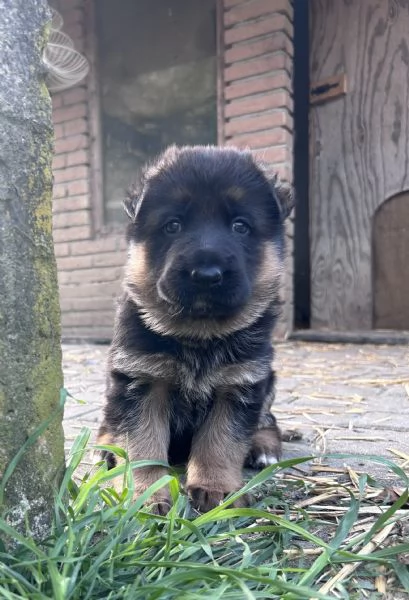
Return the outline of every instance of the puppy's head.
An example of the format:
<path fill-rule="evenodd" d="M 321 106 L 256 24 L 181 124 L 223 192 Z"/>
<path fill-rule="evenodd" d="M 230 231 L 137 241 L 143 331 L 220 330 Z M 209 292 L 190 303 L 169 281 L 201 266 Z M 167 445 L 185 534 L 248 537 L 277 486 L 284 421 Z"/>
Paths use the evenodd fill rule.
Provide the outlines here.
<path fill-rule="evenodd" d="M 283 187 L 274 176 L 256 162 L 250 153 L 229 148 L 199 147 L 170 148 L 145 171 L 140 189 L 132 189 L 124 206 L 131 221 L 128 227 L 129 255 L 126 274 L 126 285 L 130 295 L 137 304 L 146 323 L 158 332 L 176 335 L 203 338 L 224 335 L 249 324 L 262 314 L 268 305 L 276 300 L 283 256 L 283 221 L 291 209 L 291 191 Z"/>

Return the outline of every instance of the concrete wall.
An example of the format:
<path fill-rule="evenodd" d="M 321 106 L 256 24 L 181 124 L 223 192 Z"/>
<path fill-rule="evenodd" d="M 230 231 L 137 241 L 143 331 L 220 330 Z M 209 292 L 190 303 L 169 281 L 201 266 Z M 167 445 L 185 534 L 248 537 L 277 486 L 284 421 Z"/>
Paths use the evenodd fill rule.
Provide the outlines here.
<path fill-rule="evenodd" d="M 113 320 L 114 300 L 121 290 L 120 283 L 125 255 L 123 228 L 104 224 L 102 181 L 103 150 L 101 142 L 98 67 L 95 52 L 95 18 L 90 0 L 55 0 L 54 5 L 64 17 L 63 30 L 73 39 L 76 48 L 90 59 L 92 70 L 86 81 L 82 84 L 53 96 L 55 134 L 54 185 L 54 237 L 59 273 L 63 334 L 67 338 L 110 338 Z M 249 147 L 274 165 L 282 178 L 292 181 L 292 138 L 293 134 L 292 111 L 292 8 L 290 0 L 220 0 L 220 18 L 218 72 L 218 135 L 220 143 Z M 292 226 L 288 226 L 289 256 L 286 274 L 285 295 L 287 299 L 280 328 L 281 336 L 292 326 Z"/>

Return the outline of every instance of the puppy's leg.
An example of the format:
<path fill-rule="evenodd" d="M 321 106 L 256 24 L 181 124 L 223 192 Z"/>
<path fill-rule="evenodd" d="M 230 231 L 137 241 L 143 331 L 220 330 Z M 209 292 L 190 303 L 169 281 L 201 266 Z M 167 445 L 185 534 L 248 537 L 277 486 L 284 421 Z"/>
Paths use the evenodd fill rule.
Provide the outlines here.
<path fill-rule="evenodd" d="M 109 428 L 104 421 L 100 426 L 97 436 L 96 443 L 99 445 L 113 445 L 114 441 L 112 436 L 109 432 Z M 99 461 L 101 457 L 106 463 L 109 470 L 115 467 L 117 463 L 116 458 L 114 454 L 105 450 L 95 454 L 95 458 L 99 454 Z"/>
<path fill-rule="evenodd" d="M 275 416 L 268 414 L 262 417 L 258 430 L 253 434 L 250 452 L 248 454 L 245 461 L 245 466 L 252 468 L 259 469 L 275 463 L 280 459 L 282 450 L 281 439 L 281 433 L 276 423 Z"/>
<path fill-rule="evenodd" d="M 139 396 L 137 402 L 132 405 L 129 410 L 123 414 L 121 423 L 117 427 L 118 434 L 115 438 L 115 443 L 127 450 L 130 461 L 147 460 L 157 460 L 168 461 L 168 452 L 170 437 L 170 424 L 169 420 L 168 387 L 164 382 L 152 382 L 145 393 Z M 150 467 L 134 468 L 133 473 L 135 489 L 134 494 L 135 498 L 139 497 L 151 484 L 167 473 L 167 468 L 159 466 L 148 466 Z M 150 499 L 157 505 L 156 509 L 159 514 L 165 514 L 168 510 L 171 503 L 168 488 L 162 488 Z"/>
<path fill-rule="evenodd" d="M 251 436 L 257 424 L 260 407 L 243 399 L 243 390 L 234 390 L 217 396 L 213 407 L 204 424 L 193 438 L 191 454 L 188 464 L 187 477 L 187 489 L 195 507 L 204 512 L 213 508 L 221 502 L 227 494 L 238 490 L 242 484 L 242 470 L 245 458 L 249 450 Z M 244 506 L 249 502 L 245 496 L 236 501 L 235 506 Z"/>
<path fill-rule="evenodd" d="M 275 376 L 272 370 L 265 382 L 265 388 L 264 393 L 265 395 L 257 429 L 252 438 L 251 448 L 245 460 L 245 466 L 252 468 L 260 469 L 277 462 L 281 457 L 282 446 L 281 442 L 282 438 L 280 430 L 277 425 L 275 417 L 271 413 L 271 407 L 274 401 L 275 393 Z"/>

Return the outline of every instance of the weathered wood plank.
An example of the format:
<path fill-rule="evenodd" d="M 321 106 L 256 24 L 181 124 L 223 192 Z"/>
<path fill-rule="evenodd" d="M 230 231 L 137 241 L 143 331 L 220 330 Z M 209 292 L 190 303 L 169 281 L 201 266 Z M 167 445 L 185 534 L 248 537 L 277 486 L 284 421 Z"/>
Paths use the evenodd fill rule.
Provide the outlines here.
<path fill-rule="evenodd" d="M 372 273 L 372 220 L 376 209 L 387 198 L 409 188 L 409 38 L 409 0 L 390 2 L 382 0 L 310 0 L 311 34 L 310 79 L 317 81 L 345 72 L 348 80 L 348 91 L 345 96 L 328 103 L 311 107 L 310 116 L 311 127 L 310 166 L 312 296 L 311 301 L 311 327 L 340 330 L 369 329 L 373 326 Z"/>

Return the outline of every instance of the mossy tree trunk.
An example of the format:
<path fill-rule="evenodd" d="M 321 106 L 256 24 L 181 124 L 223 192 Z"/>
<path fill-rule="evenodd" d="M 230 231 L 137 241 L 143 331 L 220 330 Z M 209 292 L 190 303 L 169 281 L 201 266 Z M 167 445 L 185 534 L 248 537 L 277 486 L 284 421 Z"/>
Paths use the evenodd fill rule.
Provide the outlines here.
<path fill-rule="evenodd" d="M 18 451 L 37 427 L 58 408 L 60 389 L 62 385 L 60 336 L 60 318 L 56 267 L 52 236 L 52 174 L 51 169 L 53 137 L 50 96 L 44 82 L 45 72 L 42 60 L 42 51 L 46 42 L 50 20 L 50 12 L 46 0 L 0 0 L 0 480 Z M 24 531 L 26 521 L 33 536 L 39 538 L 48 533 L 54 492 L 60 482 L 64 467 L 62 416 L 61 411 L 47 429 L 25 453 L 5 487 L 1 510 L 9 522 Z"/>

